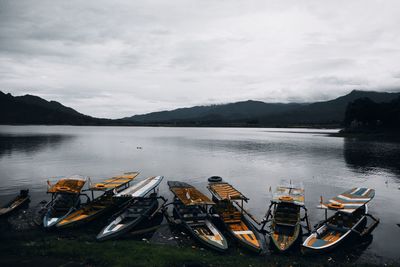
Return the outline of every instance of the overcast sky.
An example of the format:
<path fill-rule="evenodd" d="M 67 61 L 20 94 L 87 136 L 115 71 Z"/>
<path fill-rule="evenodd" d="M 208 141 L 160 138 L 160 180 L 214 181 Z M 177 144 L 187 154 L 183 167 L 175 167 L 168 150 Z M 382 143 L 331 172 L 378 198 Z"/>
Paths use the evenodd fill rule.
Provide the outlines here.
<path fill-rule="evenodd" d="M 313 0 L 302 1 L 200 0 L 70 1 L 40 1 L 0 0 L 0 90 L 17 95 L 29 93 L 60 102 L 92 116 L 115 118 L 153 111 L 202 104 L 224 103 L 250 99 L 272 102 L 313 101 L 330 99 L 346 93 L 353 89 L 360 89 L 393 91 L 400 87 L 400 0 L 365 1 L 329 1 Z"/>

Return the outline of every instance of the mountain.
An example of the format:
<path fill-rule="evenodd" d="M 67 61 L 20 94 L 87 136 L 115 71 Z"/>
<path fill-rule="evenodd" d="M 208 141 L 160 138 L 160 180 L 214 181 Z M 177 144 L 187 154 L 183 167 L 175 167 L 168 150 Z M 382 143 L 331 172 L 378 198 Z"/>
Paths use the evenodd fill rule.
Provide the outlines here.
<path fill-rule="evenodd" d="M 220 105 L 204 106 L 197 106 L 189 108 L 182 108 L 169 111 L 156 112 L 124 118 L 121 120 L 128 122 L 147 125 L 175 125 L 224 126 L 244 126 L 248 125 L 271 126 L 296 126 L 319 125 L 340 125 L 343 121 L 346 108 L 349 103 L 359 98 L 369 98 L 377 103 L 388 102 L 399 96 L 400 93 L 392 93 L 354 90 L 350 93 L 332 100 L 306 104 L 292 103 L 287 104 L 279 103 L 267 103 L 259 101 L 246 101 Z"/>
<path fill-rule="evenodd" d="M 267 124 L 293 125 L 296 124 L 300 125 L 325 124 L 342 124 L 344 118 L 347 105 L 357 99 L 362 98 L 368 98 L 377 103 L 389 102 L 398 97 L 400 93 L 392 93 L 382 92 L 366 91 L 354 90 L 348 94 L 332 100 L 313 103 L 303 106 L 295 110 L 281 113 L 276 116 L 268 117 L 264 117 L 260 123 Z"/>
<path fill-rule="evenodd" d="M 181 108 L 169 111 L 154 112 L 115 120 L 95 118 L 82 114 L 71 108 L 54 101 L 49 101 L 33 95 L 14 96 L 0 92 L 0 124 L 23 124 L 76 125 L 147 125 L 152 126 L 156 125 L 175 126 L 231 126 L 244 127 L 248 126 L 261 127 L 326 126 L 332 126 L 337 127 L 343 124 L 346 108 L 354 99 L 367 98 L 377 103 L 389 102 L 400 96 L 400 93 L 391 93 L 354 90 L 350 93 L 332 100 L 313 103 L 268 103 L 251 100 L 226 104 Z"/>
<path fill-rule="evenodd" d="M 189 108 L 182 108 L 169 111 L 154 112 L 152 113 L 141 115 L 137 115 L 122 119 L 128 121 L 142 123 L 152 122 L 153 123 L 158 123 L 186 121 L 233 121 L 231 122 L 253 119 L 259 117 L 272 115 L 287 111 L 289 111 L 302 106 L 301 104 L 293 103 L 289 104 L 275 103 L 267 103 L 249 100 L 247 101 L 219 105 L 201 106 L 197 106 Z"/>
<path fill-rule="evenodd" d="M 0 124 L 45 124 L 78 125 L 96 125 L 105 124 L 111 120 L 94 118 L 80 113 L 73 109 L 65 106 L 55 101 L 48 101 L 36 96 L 28 95 L 14 97 L 10 94 L 6 94 L 0 91 Z"/>

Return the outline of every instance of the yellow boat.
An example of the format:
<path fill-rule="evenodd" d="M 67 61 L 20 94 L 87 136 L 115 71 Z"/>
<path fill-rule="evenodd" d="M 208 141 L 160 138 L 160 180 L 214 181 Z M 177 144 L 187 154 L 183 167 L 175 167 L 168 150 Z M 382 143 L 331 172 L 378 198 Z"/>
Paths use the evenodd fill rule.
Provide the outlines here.
<path fill-rule="evenodd" d="M 57 223 L 56 228 L 63 228 L 77 226 L 86 223 L 95 219 L 113 209 L 117 205 L 116 200 L 113 196 L 115 192 L 122 188 L 124 189 L 128 187 L 130 182 L 140 174 L 137 172 L 130 172 L 119 176 L 113 177 L 102 182 L 92 185 L 89 189 L 92 193 L 92 201 L 84 205 L 79 209 L 71 213 L 67 216 Z M 101 196 L 93 199 L 94 191 L 100 191 L 105 192 Z"/>
<path fill-rule="evenodd" d="M 287 251 L 301 240 L 302 236 L 302 221 L 306 221 L 306 226 L 303 226 L 310 232 L 307 210 L 304 205 L 304 188 L 302 184 L 294 184 L 283 181 L 276 189 L 267 212 L 266 218 L 263 219 L 264 223 L 261 229 L 264 230 L 268 222 L 270 230 L 266 232 L 270 234 L 270 243 L 278 252 L 285 252 Z M 304 209 L 304 218 L 301 217 L 301 209 Z"/>
<path fill-rule="evenodd" d="M 71 213 L 79 207 L 81 202 L 80 197 L 81 191 L 86 182 L 86 179 L 81 177 L 72 177 L 70 178 L 62 178 L 52 185 L 48 182 L 49 187 L 47 193 L 51 194 L 52 198 L 48 205 L 47 211 L 43 219 L 43 226 L 47 229 L 54 227 L 60 221 Z"/>
<path fill-rule="evenodd" d="M 211 182 L 208 187 L 213 196 L 213 199 L 216 205 L 213 209 L 219 215 L 219 219 L 225 227 L 228 233 L 244 247 L 256 253 L 261 253 L 265 251 L 265 243 L 254 226 L 246 216 L 243 206 L 243 202 L 249 199 L 228 183 L 224 182 L 216 182 L 218 183 Z"/>
<path fill-rule="evenodd" d="M 175 196 L 173 213 L 175 218 L 179 219 L 181 223 L 191 235 L 203 245 L 211 249 L 221 252 L 227 251 L 228 247 L 227 241 L 220 231 L 215 226 L 212 222 L 207 206 L 214 205 L 216 204 L 202 193 L 192 186 L 184 182 L 172 181 L 168 181 L 168 185 L 170 189 Z"/>

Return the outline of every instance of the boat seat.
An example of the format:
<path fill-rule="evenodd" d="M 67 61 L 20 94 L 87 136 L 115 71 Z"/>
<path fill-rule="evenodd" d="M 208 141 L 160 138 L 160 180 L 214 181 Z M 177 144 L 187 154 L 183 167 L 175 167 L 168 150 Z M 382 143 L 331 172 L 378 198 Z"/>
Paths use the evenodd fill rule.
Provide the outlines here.
<path fill-rule="evenodd" d="M 346 227 L 342 226 L 344 227 L 339 227 L 339 226 L 328 223 L 327 222 L 327 226 L 330 230 L 331 229 L 335 231 L 342 232 L 346 232 L 350 230 L 351 229 Z"/>
<path fill-rule="evenodd" d="M 223 221 L 227 223 L 231 223 L 240 222 L 241 220 L 241 213 L 237 211 L 233 211 L 235 212 L 224 212 L 222 213 Z"/>
<path fill-rule="evenodd" d="M 189 213 L 187 214 L 183 214 L 183 218 L 185 218 L 185 220 L 191 220 L 195 221 L 204 220 L 206 217 L 207 219 L 207 214 L 203 213 L 199 214 L 193 214 Z"/>

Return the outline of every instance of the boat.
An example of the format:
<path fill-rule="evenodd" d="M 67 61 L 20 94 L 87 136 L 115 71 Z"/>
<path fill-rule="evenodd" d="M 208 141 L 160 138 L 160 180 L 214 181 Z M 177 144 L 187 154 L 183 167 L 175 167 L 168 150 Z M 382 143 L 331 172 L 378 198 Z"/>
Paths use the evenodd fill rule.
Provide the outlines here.
<path fill-rule="evenodd" d="M 270 246 L 279 252 L 285 252 L 299 242 L 302 236 L 302 221 L 306 221 L 306 229 L 310 230 L 308 219 L 307 210 L 304 204 L 304 188 L 302 184 L 294 184 L 291 182 L 282 181 L 280 185 L 276 189 L 274 193 L 269 207 L 266 216 L 263 221 L 262 229 L 263 231 L 268 222 L 270 224 L 268 233 L 270 237 Z M 301 210 L 303 209 L 305 214 L 303 218 L 301 216 Z"/>
<path fill-rule="evenodd" d="M 124 190 L 114 195 L 114 197 L 123 197 L 125 196 L 133 198 L 142 197 L 146 196 L 149 192 L 154 191 L 154 189 L 158 187 L 164 177 L 162 176 L 154 176 L 146 179 L 136 184 L 131 186 Z"/>
<path fill-rule="evenodd" d="M 25 204 L 29 202 L 30 198 L 28 189 L 24 190 L 21 190 L 19 195 L 17 196 L 2 207 L 0 209 L 0 217 L 5 216 L 16 210 L 21 207 Z"/>
<path fill-rule="evenodd" d="M 162 197 L 158 197 L 156 190 L 163 178 L 163 176 L 157 176 L 153 177 L 150 177 L 122 191 L 113 197 L 131 197 L 131 199 L 127 205 L 119 212 L 115 214 L 111 217 L 111 221 L 107 226 L 103 228 L 97 236 L 98 241 L 102 241 L 119 237 L 131 231 L 140 226 L 142 222 L 150 220 L 159 210 L 159 204 L 158 200 L 161 198 L 166 202 Z M 152 191 L 149 197 L 145 197 Z"/>
<path fill-rule="evenodd" d="M 227 231 L 239 244 L 253 252 L 260 253 L 264 252 L 265 250 L 263 241 L 257 230 L 247 217 L 248 212 L 245 211 L 243 207 L 244 202 L 250 200 L 228 183 L 224 182 L 210 182 L 208 188 L 212 195 L 216 206 L 212 208 L 218 216 L 219 220 L 224 226 Z"/>
<path fill-rule="evenodd" d="M 302 252 L 305 253 L 320 253 L 330 251 L 352 237 L 357 236 L 365 236 L 371 233 L 379 223 L 379 220 L 368 213 L 368 208 L 367 204 L 372 200 L 375 194 L 375 190 L 368 188 L 353 188 L 324 203 L 321 196 L 321 202 L 318 207 L 325 210 L 325 220 L 318 224 L 312 234 L 306 239 L 302 245 Z M 328 209 L 334 211 L 334 215 L 328 218 L 327 213 Z M 372 218 L 372 223 L 367 227 L 367 217 Z"/>
<path fill-rule="evenodd" d="M 129 185 L 131 181 L 140 174 L 137 172 L 130 172 L 122 175 L 113 177 L 104 181 L 100 183 L 97 183 L 91 186 L 85 191 L 91 191 L 92 195 L 92 200 L 71 213 L 58 222 L 56 225 L 57 228 L 62 228 L 73 227 L 81 225 L 91 221 L 105 214 L 110 211 L 114 208 L 117 208 L 124 203 L 120 203 L 112 196 L 120 189 L 126 189 Z M 104 192 L 100 197 L 94 198 L 94 192 L 97 191 Z"/>
<path fill-rule="evenodd" d="M 184 182 L 172 181 L 168 181 L 169 188 L 175 196 L 173 204 L 174 206 L 173 210 L 174 216 L 193 237 L 201 244 L 211 249 L 221 252 L 227 251 L 228 247 L 227 240 L 215 226 L 212 221 L 207 209 L 211 205 L 215 205 L 215 203 L 194 187 Z"/>
<path fill-rule="evenodd" d="M 56 226 L 56 224 L 75 210 L 79 208 L 81 201 L 80 197 L 81 191 L 87 180 L 83 178 L 74 177 L 72 178 L 65 178 L 58 180 L 56 184 L 52 185 L 48 182 L 49 187 L 48 188 L 47 193 L 51 194 L 51 201 L 46 205 L 47 211 L 43 218 L 43 227 L 48 229 Z"/>

